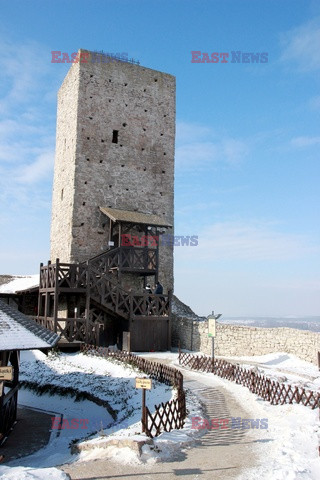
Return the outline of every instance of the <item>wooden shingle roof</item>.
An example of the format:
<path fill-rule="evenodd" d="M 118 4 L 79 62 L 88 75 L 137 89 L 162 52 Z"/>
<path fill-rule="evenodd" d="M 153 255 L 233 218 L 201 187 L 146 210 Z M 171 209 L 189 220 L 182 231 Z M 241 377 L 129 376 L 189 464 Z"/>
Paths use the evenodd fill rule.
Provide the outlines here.
<path fill-rule="evenodd" d="M 142 224 L 151 226 L 168 227 L 173 227 L 166 220 L 158 215 L 126 210 L 117 209 L 106 207 L 100 207 L 101 212 L 106 215 L 114 221 L 130 223 L 137 224 Z"/>
<path fill-rule="evenodd" d="M 27 350 L 34 349 L 51 348 L 55 346 L 59 339 L 59 335 L 39 325 L 33 320 L 7 304 L 0 299 L 0 351 L 9 350 Z"/>

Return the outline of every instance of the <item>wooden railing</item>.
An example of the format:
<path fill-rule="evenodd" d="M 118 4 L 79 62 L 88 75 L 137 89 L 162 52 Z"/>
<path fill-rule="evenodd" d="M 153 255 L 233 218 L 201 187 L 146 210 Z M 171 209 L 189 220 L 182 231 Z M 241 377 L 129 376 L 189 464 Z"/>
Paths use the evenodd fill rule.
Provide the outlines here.
<path fill-rule="evenodd" d="M 165 316 L 169 315 L 170 307 L 170 295 L 166 295 L 145 294 L 141 295 L 132 295 L 132 314 L 137 315 Z"/>
<path fill-rule="evenodd" d="M 283 404 L 290 403 L 288 404 L 296 403 L 311 407 L 312 409 L 319 408 L 320 404 L 320 393 L 311 391 L 297 386 L 293 386 L 273 381 L 264 376 L 255 374 L 252 370 L 248 370 L 243 368 L 238 365 L 233 364 L 221 359 L 215 360 L 211 358 L 203 356 L 198 356 L 179 351 L 179 364 L 188 366 L 193 369 L 212 373 L 226 379 L 230 380 L 247 387 L 251 392 L 256 394 L 273 405 Z"/>
<path fill-rule="evenodd" d="M 146 247 L 134 247 L 122 246 L 120 247 L 114 248 L 90 259 L 88 263 L 94 269 L 104 273 L 108 272 L 113 268 L 123 272 L 127 271 L 130 272 L 148 273 L 155 272 L 158 266 L 157 250 Z"/>
<path fill-rule="evenodd" d="M 87 268 L 85 264 L 78 264 L 60 263 L 58 259 L 55 264 L 49 264 L 46 266 L 40 266 L 40 291 L 46 289 L 53 289 L 57 287 L 61 288 L 82 289 L 86 289 L 86 280 Z"/>
<path fill-rule="evenodd" d="M 94 267 L 89 264 L 88 279 L 88 289 L 90 297 L 97 302 L 114 312 L 128 319 L 130 312 L 130 294 L 124 289 L 121 286 L 117 279 L 113 275 L 108 272 L 100 272 L 98 266 Z"/>
<path fill-rule="evenodd" d="M 88 280 L 89 284 L 89 294 L 92 299 L 116 313 L 125 318 L 129 318 L 133 316 L 168 316 L 170 311 L 170 295 L 164 295 L 136 294 L 132 292 L 127 292 L 113 275 L 108 272 L 100 272 L 99 267 L 89 264 Z"/>
<path fill-rule="evenodd" d="M 70 342 L 77 341 L 84 342 L 97 343 L 97 339 L 99 332 L 100 324 L 89 321 L 87 322 L 85 318 L 57 318 L 55 322 L 54 317 L 34 317 L 35 321 L 39 324 L 52 331 L 60 335 L 62 339 L 66 339 Z"/>

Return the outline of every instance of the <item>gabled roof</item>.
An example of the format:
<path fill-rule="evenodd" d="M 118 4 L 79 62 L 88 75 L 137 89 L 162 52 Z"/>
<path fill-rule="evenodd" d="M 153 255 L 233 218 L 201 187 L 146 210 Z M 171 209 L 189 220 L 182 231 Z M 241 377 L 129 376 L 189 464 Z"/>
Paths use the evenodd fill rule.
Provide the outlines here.
<path fill-rule="evenodd" d="M 7 304 L 0 300 L 0 351 L 7 350 L 25 350 L 47 348 L 51 348 L 55 346 L 59 339 L 59 335 L 39 325 L 33 320 Z"/>
<path fill-rule="evenodd" d="M 165 219 L 157 215 L 144 213 L 135 211 L 124 210 L 111 208 L 107 207 L 100 207 L 101 212 L 106 215 L 115 222 L 123 222 L 137 224 L 142 224 L 150 226 L 168 227 L 172 227 Z"/>

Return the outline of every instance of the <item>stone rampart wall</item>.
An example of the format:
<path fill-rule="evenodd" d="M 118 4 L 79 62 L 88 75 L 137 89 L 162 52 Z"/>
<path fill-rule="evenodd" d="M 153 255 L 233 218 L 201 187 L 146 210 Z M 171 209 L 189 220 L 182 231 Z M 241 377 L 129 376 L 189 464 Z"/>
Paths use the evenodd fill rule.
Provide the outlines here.
<path fill-rule="evenodd" d="M 317 364 L 318 352 L 320 349 L 320 333 L 313 332 L 289 328 L 264 328 L 228 325 L 217 323 L 217 327 L 215 341 L 215 354 L 219 356 L 256 356 L 276 352 L 285 352 L 289 354 L 293 354 L 304 360 Z M 178 346 L 179 340 L 181 348 L 196 351 L 200 351 L 205 354 L 210 355 L 212 342 L 208 335 L 208 322 L 204 319 L 194 319 L 173 315 L 172 328 L 172 342 L 173 346 Z"/>

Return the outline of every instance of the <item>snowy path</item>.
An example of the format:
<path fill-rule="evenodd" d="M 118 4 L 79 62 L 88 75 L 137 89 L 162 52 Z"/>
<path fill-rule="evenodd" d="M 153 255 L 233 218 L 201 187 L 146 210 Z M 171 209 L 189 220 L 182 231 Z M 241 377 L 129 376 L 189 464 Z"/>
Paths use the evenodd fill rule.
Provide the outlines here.
<path fill-rule="evenodd" d="M 181 447 L 168 462 L 136 465 L 113 462 L 108 458 L 85 462 L 81 462 L 63 466 L 63 470 L 69 474 L 73 480 L 82 479 L 90 480 L 117 479 L 125 480 L 134 479 L 159 479 L 168 480 L 176 477 L 188 479 L 195 479 L 208 480 L 213 478 L 229 480 L 234 479 L 245 469 L 255 466 L 255 458 L 253 452 L 254 439 L 250 430 L 228 429 L 222 430 L 209 430 L 197 440 L 195 445 L 190 448 Z M 233 395 L 211 378 L 208 382 L 204 379 L 197 379 L 197 375 L 182 368 L 185 388 L 189 389 L 201 399 L 205 406 L 206 416 L 210 418 L 230 418 L 231 416 L 250 417 L 249 413 L 238 403 Z"/>

